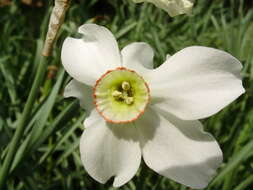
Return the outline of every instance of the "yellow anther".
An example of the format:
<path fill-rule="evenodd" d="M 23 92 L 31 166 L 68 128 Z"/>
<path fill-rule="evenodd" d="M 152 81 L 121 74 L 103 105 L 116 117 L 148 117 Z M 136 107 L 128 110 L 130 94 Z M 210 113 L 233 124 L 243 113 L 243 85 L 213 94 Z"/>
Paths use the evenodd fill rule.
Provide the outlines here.
<path fill-rule="evenodd" d="M 131 89 L 129 88 L 131 87 L 129 82 L 125 81 L 122 83 L 122 89 L 127 91 L 127 90 Z"/>
<path fill-rule="evenodd" d="M 117 90 L 116 90 L 112 92 L 112 96 L 116 98 L 118 98 L 122 97 L 122 92 L 121 92 Z"/>
<path fill-rule="evenodd" d="M 133 103 L 134 102 L 134 98 L 130 96 L 129 95 L 129 91 L 131 87 L 129 82 L 124 81 L 124 83 L 123 81 L 121 85 L 122 87 L 122 91 L 116 90 L 115 89 L 112 93 L 112 95 L 115 99 L 115 100 L 119 101 L 123 101 L 125 103 L 129 105 Z"/>
<path fill-rule="evenodd" d="M 134 102 L 134 98 L 132 97 L 127 97 L 123 100 L 125 100 L 125 103 L 129 105 L 133 103 Z"/>

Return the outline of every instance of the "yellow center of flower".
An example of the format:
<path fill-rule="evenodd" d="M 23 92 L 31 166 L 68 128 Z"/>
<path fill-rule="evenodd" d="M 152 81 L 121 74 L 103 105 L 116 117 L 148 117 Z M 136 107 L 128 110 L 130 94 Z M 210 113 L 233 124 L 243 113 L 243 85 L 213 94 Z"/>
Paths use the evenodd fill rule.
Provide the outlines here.
<path fill-rule="evenodd" d="M 150 98 L 148 85 L 141 76 L 140 76 L 134 71 L 121 67 L 114 70 L 109 71 L 103 75 L 98 79 L 94 88 L 94 101 L 97 110 L 100 114 L 107 122 L 116 123 L 126 123 L 131 122 L 135 120 L 142 114 L 143 114 L 148 103 Z"/>
<path fill-rule="evenodd" d="M 112 92 L 112 96 L 114 97 L 116 101 L 121 101 L 129 105 L 132 104 L 133 104 L 134 100 L 133 94 L 130 83 L 126 81 L 123 81 L 121 85 L 121 88 L 117 90 L 115 90 Z"/>

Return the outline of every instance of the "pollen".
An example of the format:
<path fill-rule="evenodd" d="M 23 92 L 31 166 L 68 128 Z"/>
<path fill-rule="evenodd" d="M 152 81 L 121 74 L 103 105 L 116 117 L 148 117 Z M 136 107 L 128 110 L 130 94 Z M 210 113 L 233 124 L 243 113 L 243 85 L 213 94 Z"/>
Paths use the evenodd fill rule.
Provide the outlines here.
<path fill-rule="evenodd" d="M 122 89 L 128 91 L 131 87 L 129 82 L 125 81 L 123 81 L 121 87 L 122 85 Z"/>
<path fill-rule="evenodd" d="M 112 93 L 112 95 L 116 101 L 122 102 L 128 105 L 129 105 L 133 104 L 134 100 L 134 99 L 131 86 L 129 82 L 123 81 L 121 85 L 121 88 L 118 90 L 114 90 Z"/>
<path fill-rule="evenodd" d="M 116 90 L 112 92 L 112 96 L 116 99 L 122 98 L 123 96 L 122 92 L 121 92 L 117 90 Z"/>

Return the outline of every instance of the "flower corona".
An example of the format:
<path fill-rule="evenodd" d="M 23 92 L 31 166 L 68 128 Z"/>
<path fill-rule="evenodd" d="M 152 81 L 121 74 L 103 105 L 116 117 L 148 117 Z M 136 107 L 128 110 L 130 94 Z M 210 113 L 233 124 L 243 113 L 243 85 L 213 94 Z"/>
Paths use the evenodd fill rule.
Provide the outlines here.
<path fill-rule="evenodd" d="M 113 70 L 108 71 L 104 74 L 97 80 L 93 90 L 94 103 L 97 110 L 100 114 L 107 122 L 116 123 L 126 123 L 131 122 L 137 119 L 144 111 L 149 101 L 150 94 L 149 93 L 149 89 L 147 84 L 142 77 L 138 75 L 135 71 L 127 69 L 123 67 L 120 67 Z"/>

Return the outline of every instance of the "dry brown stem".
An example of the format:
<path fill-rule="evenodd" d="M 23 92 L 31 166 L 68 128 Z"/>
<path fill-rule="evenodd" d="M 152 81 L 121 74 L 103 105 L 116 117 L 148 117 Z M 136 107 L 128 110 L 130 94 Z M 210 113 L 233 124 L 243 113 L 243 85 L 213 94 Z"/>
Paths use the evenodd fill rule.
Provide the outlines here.
<path fill-rule="evenodd" d="M 42 53 L 43 56 L 49 56 L 51 55 L 54 43 L 57 37 L 57 34 L 64 20 L 65 14 L 70 4 L 70 0 L 55 0 L 55 4 L 52 12 L 51 15 L 49 23 L 48 30 L 44 46 Z"/>

